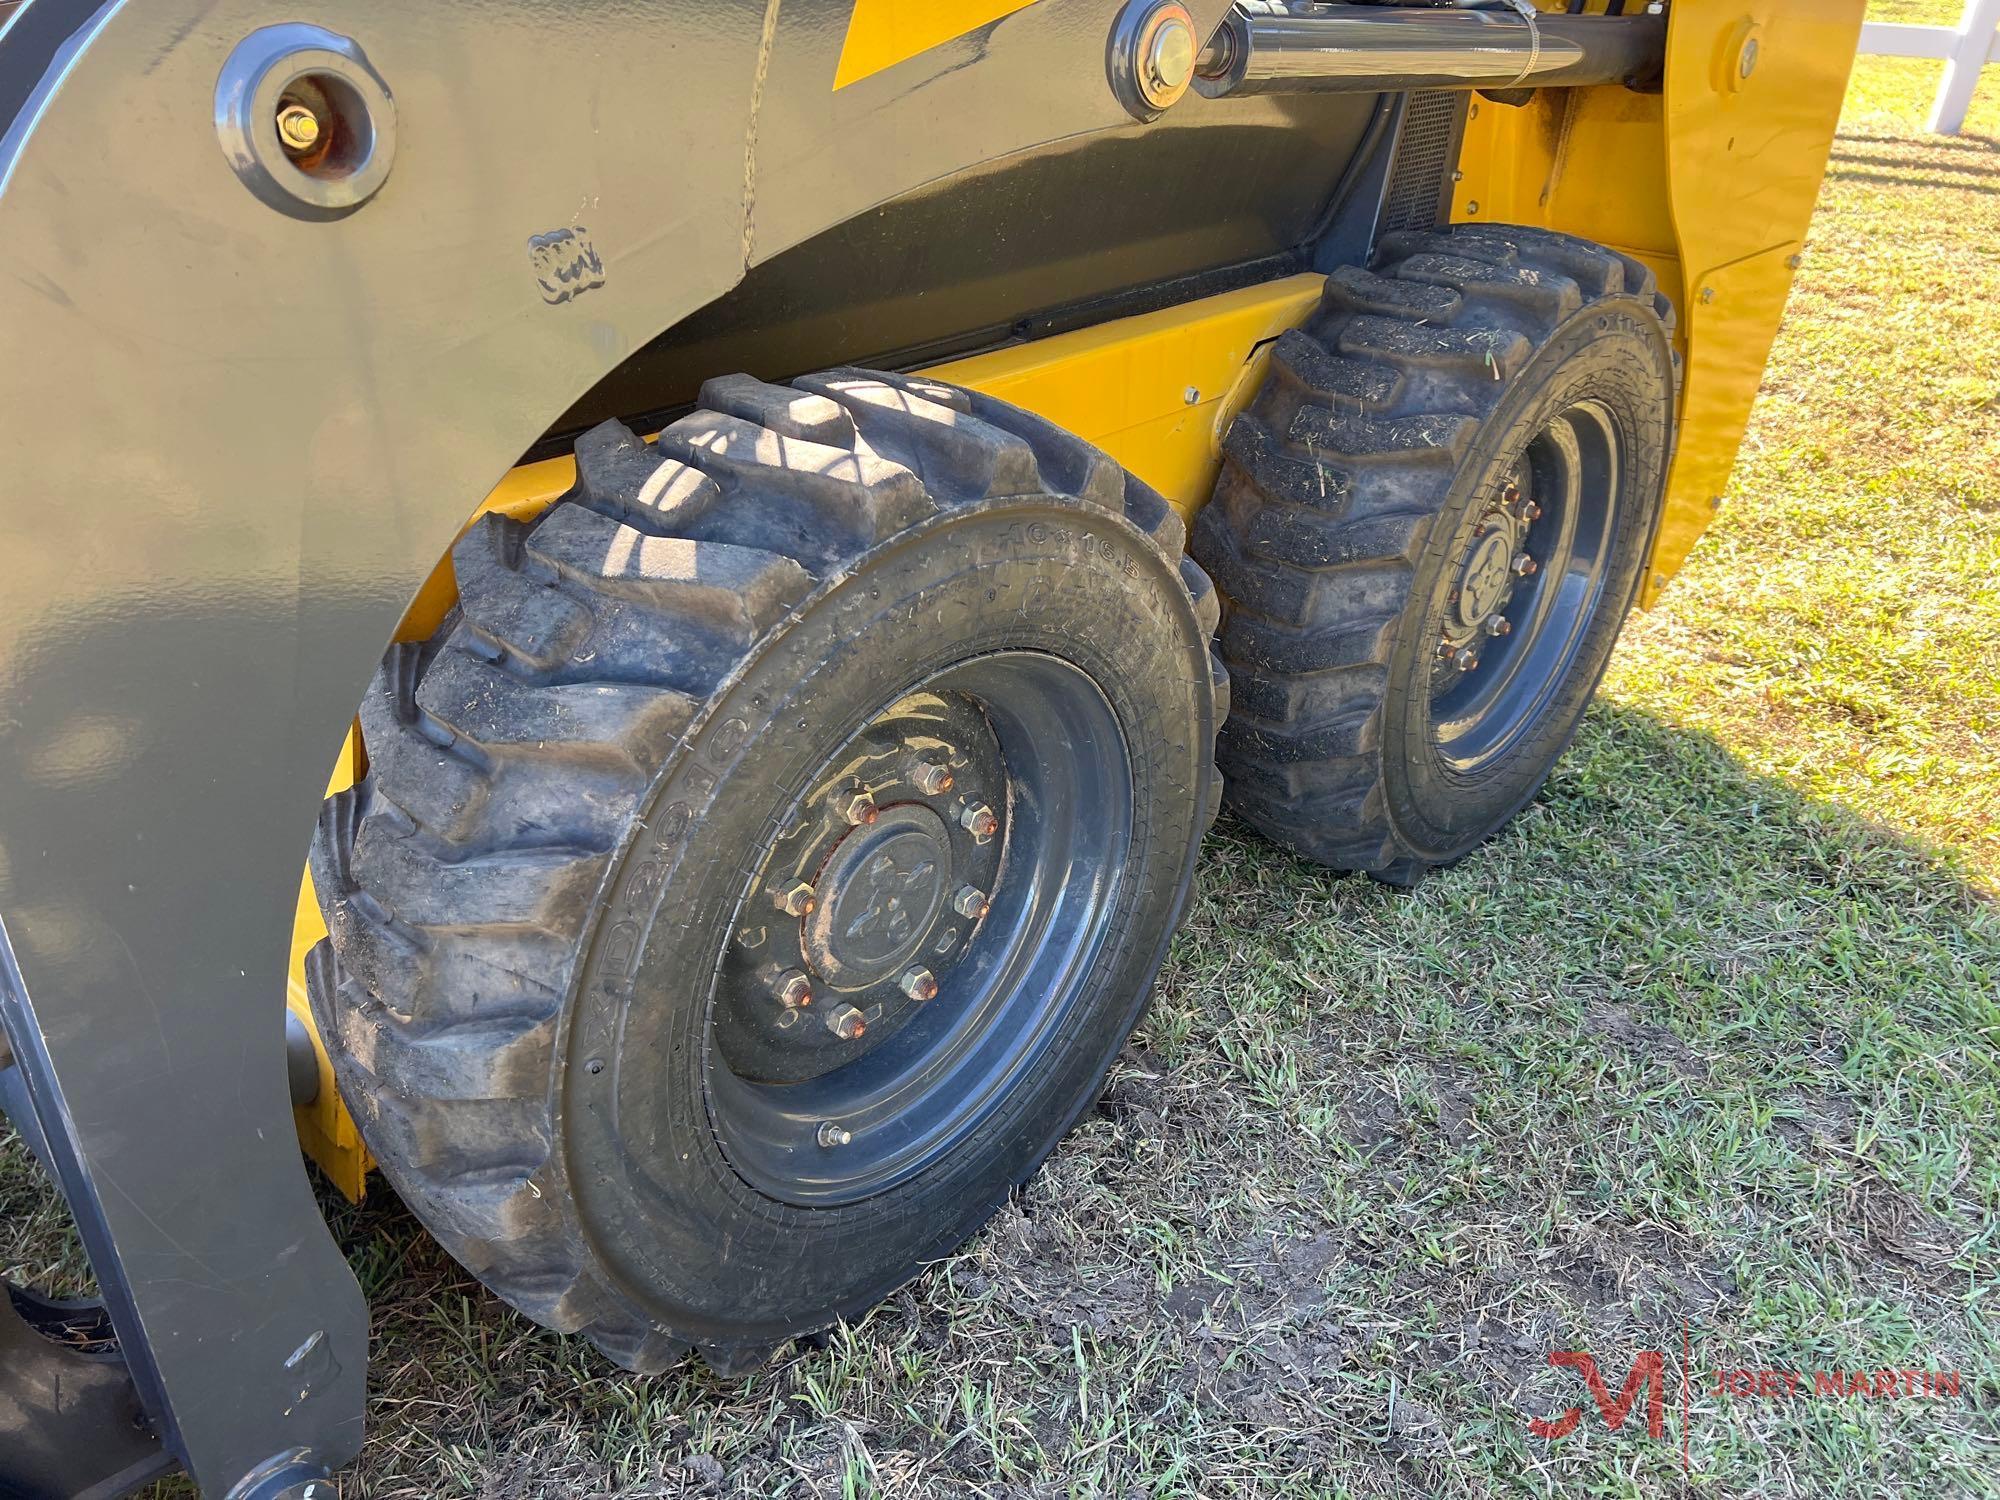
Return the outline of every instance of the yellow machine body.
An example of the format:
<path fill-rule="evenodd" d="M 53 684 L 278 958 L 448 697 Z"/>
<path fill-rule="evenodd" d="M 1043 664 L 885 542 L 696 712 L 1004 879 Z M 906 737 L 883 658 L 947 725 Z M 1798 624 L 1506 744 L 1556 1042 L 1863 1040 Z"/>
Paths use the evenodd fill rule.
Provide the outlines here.
<path fill-rule="evenodd" d="M 1663 90 L 1649 95 L 1617 87 L 1539 90 L 1525 106 L 1473 99 L 1452 200 L 1454 221 L 1532 224 L 1596 240 L 1645 261 L 1680 312 L 1677 340 L 1683 375 L 1675 460 L 1643 600 L 1649 603 L 1678 569 L 1721 502 L 1806 237 L 1853 58 L 1865 0 L 1674 0 Z M 1210 496 L 1228 423 L 1257 390 L 1272 340 L 1309 316 L 1321 278 L 1300 275 L 936 366 L 928 372 L 1029 408 L 1103 448 L 1192 518 Z M 319 1097 L 296 1112 L 302 1145 L 345 1195 L 359 1198 L 371 1163 L 322 1053 Z M 850 33 L 838 87 L 916 51 L 896 17 L 930 9 L 896 0 L 860 0 L 870 24 Z M 516 467 L 466 519 L 491 511 L 528 519 L 561 496 L 574 477 L 567 458 Z M 448 556 L 412 601 L 398 638 L 427 638 L 456 601 Z M 310 1024 L 302 959 L 325 932 L 309 879 L 300 889 L 288 1006 Z M 363 748 L 351 733 L 337 760 L 329 791 L 349 785 L 365 768 Z M 996 16 L 1026 1 L 982 0 L 981 16 Z"/>

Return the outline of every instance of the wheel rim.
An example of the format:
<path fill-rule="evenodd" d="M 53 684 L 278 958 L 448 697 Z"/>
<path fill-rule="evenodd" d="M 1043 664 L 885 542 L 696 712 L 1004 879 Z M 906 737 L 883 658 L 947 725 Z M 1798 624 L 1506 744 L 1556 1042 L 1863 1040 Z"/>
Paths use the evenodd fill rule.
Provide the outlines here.
<path fill-rule="evenodd" d="M 1446 765 L 1460 774 L 1475 774 L 1503 756 L 1537 724 L 1566 679 L 1598 607 L 1610 570 L 1622 466 L 1617 425 L 1607 407 L 1583 401 L 1564 410 L 1537 432 L 1473 522 L 1458 567 L 1442 575 L 1434 605 L 1442 624 L 1432 667 L 1430 706 L 1432 744 Z"/>
<path fill-rule="evenodd" d="M 1133 823 L 1130 756 L 1110 703 L 1085 672 L 1053 655 L 1008 651 L 951 666 L 884 708 L 827 759 L 761 851 L 725 948 L 709 1013 L 705 1075 L 711 1121 L 731 1166 L 756 1189 L 786 1202 L 820 1205 L 854 1201 L 894 1187 L 973 1136 L 1009 1088 L 1035 1066 L 1075 1013 L 1113 909 Z"/>

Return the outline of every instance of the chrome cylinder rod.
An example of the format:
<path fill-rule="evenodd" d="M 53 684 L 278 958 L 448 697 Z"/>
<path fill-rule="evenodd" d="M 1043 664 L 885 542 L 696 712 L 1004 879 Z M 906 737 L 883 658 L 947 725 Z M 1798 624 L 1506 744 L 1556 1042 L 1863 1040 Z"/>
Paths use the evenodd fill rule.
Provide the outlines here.
<path fill-rule="evenodd" d="M 1372 92 L 1417 88 L 1500 88 L 1621 83 L 1643 87 L 1658 79 L 1664 58 L 1665 21 L 1663 16 L 1524 15 L 1512 9 L 1425 9 L 1278 0 L 1239 0 L 1199 57 L 1194 85 L 1206 97 L 1288 92 Z"/>

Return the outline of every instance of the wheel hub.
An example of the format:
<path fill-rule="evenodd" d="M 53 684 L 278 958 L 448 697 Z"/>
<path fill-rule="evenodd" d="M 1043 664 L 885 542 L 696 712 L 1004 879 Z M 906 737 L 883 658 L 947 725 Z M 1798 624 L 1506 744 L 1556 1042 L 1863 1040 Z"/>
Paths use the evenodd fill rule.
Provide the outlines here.
<path fill-rule="evenodd" d="M 1056 1046 L 1092 986 L 1109 913 L 1123 892 L 1123 857 L 1136 833 L 1132 760 L 1113 703 L 1087 672 L 1051 653 L 1003 649 L 945 666 L 839 743 L 776 813 L 762 847 L 749 856 L 708 1006 L 704 1076 L 709 1115 L 721 1147 L 744 1180 L 787 1203 L 853 1202 L 903 1180 L 962 1144 Z"/>
<path fill-rule="evenodd" d="M 1465 570 L 1457 611 L 1462 628 L 1482 626 L 1506 598 L 1512 577 L 1509 567 L 1514 552 L 1510 528 L 1496 527 L 1477 543 Z"/>
<path fill-rule="evenodd" d="M 1441 756 L 1460 774 L 1492 763 L 1535 724 L 1573 661 L 1609 573 L 1622 450 L 1617 426 L 1601 403 L 1585 401 L 1559 412 L 1527 441 L 1519 458 L 1502 474 L 1466 526 L 1459 569 L 1437 580 L 1433 619 L 1437 621 L 1429 708 L 1432 734 Z"/>
<path fill-rule="evenodd" d="M 980 709 L 958 695 L 916 694 L 887 708 L 824 765 L 765 850 L 748 921 L 737 931 L 720 984 L 715 1025 L 718 1046 L 733 1072 L 761 1083 L 795 1083 L 819 1077 L 878 1048 L 924 1008 L 950 998 L 952 974 L 968 950 L 1001 868 L 1010 784 L 998 743 Z"/>
<path fill-rule="evenodd" d="M 874 824 L 854 829 L 835 848 L 820 876 L 818 907 L 803 926 L 804 955 L 811 969 L 840 989 L 863 989 L 893 975 L 930 944 L 945 906 L 952 865 L 949 831 L 943 819 L 926 804 L 911 802 L 883 808 Z"/>
<path fill-rule="evenodd" d="M 1478 671 L 1490 638 L 1507 634 L 1513 628 L 1508 613 L 1522 582 L 1540 569 L 1531 551 L 1531 534 L 1542 510 L 1531 495 L 1532 477 L 1525 463 L 1483 509 L 1470 537 L 1441 628 L 1433 681 L 1434 692 L 1447 691 L 1468 673 Z"/>

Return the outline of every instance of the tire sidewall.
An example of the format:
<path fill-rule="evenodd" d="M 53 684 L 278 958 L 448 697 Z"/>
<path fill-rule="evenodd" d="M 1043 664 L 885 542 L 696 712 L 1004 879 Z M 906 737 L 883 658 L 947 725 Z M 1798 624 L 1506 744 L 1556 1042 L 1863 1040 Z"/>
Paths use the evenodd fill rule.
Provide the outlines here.
<path fill-rule="evenodd" d="M 1533 798 L 1574 736 L 1605 670 L 1624 619 L 1638 596 L 1661 514 L 1668 463 L 1674 389 L 1670 345 L 1656 312 L 1634 297 L 1615 297 L 1588 305 L 1557 328 L 1510 384 L 1459 467 L 1413 576 L 1411 608 L 1391 657 L 1383 713 L 1384 788 L 1389 818 L 1400 844 L 1428 863 L 1448 863 L 1489 837 Z M 1610 544 L 1611 562 L 1596 604 L 1562 684 L 1521 739 L 1475 775 L 1446 768 L 1433 743 L 1429 705 L 1431 670 L 1429 644 L 1439 638 L 1444 608 L 1437 586 L 1443 573 L 1458 568 L 1485 497 L 1496 491 L 1527 442 L 1555 415 L 1584 398 L 1597 401 L 1611 413 L 1619 437 L 1621 485 Z"/>
<path fill-rule="evenodd" d="M 829 579 L 742 664 L 704 710 L 655 781 L 598 897 L 556 1045 L 551 1116 L 577 1235 L 607 1281 L 653 1320 L 692 1337 L 782 1337 L 864 1309 L 970 1234 L 1039 1163 L 1084 1108 L 1137 1017 L 1188 888 L 1209 796 L 1215 704 L 1206 643 L 1173 565 L 1120 517 L 1069 500 L 1038 496 L 955 509 L 902 535 Z M 915 684 L 966 657 L 1007 650 L 1045 651 L 1083 668 L 1113 707 L 1132 759 L 1134 834 L 1099 955 L 1084 990 L 1037 1061 L 958 1149 L 914 1178 L 854 1204 L 801 1209 L 764 1196 L 734 1172 L 711 1127 L 704 1090 L 709 1009 L 722 947 L 738 924 L 763 844 L 834 747 Z"/>

